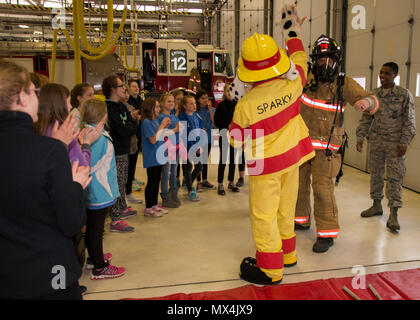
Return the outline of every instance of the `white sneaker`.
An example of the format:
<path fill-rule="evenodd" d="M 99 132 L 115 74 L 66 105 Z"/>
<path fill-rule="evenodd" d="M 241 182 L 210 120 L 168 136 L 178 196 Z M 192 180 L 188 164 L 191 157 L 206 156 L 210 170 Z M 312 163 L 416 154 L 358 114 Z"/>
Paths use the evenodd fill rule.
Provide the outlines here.
<path fill-rule="evenodd" d="M 155 210 L 155 208 L 154 207 L 150 208 L 146 208 L 144 212 L 144 216 L 156 218 L 158 217 L 162 217 L 163 215 L 164 214 L 159 211 Z"/>
<path fill-rule="evenodd" d="M 126 195 L 127 200 L 130 202 L 138 204 L 142 204 L 143 202 L 142 200 L 138 199 L 137 199 L 132 195 L 134 194 L 128 194 L 130 195 Z"/>
<path fill-rule="evenodd" d="M 162 207 L 163 206 L 157 205 L 155 206 L 152 207 L 152 208 L 159 212 L 161 212 L 163 214 L 168 214 L 169 211 Z"/>

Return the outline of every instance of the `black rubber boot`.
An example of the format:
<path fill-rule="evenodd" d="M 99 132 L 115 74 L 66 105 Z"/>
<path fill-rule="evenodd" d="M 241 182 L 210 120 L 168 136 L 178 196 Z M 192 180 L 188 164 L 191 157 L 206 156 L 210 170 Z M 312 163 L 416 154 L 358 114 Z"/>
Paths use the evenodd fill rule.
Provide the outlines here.
<path fill-rule="evenodd" d="M 300 224 L 295 222 L 295 230 L 308 230 L 310 227 L 310 223 L 308 224 Z"/>
<path fill-rule="evenodd" d="M 181 203 L 178 197 L 178 189 L 174 190 L 176 189 L 171 189 L 169 192 L 169 197 L 177 206 L 178 208 L 181 204 Z"/>
<path fill-rule="evenodd" d="M 387 222 L 387 226 L 392 232 L 396 232 L 401 229 L 400 228 L 397 217 L 397 212 L 398 208 L 394 207 L 390 208 L 390 214 L 389 218 Z"/>
<path fill-rule="evenodd" d="M 260 268 L 256 266 L 256 259 L 251 257 L 246 257 L 248 258 L 244 258 L 240 266 L 240 277 L 244 280 L 253 283 L 263 285 L 275 285 L 281 283 L 282 278 L 278 279 L 273 279 L 267 276 Z"/>
<path fill-rule="evenodd" d="M 334 239 L 329 237 L 328 238 L 324 238 L 318 237 L 316 242 L 313 247 L 313 252 L 320 253 L 322 253 L 328 251 L 329 247 L 331 247 L 334 243 Z"/>
<path fill-rule="evenodd" d="M 371 207 L 366 210 L 362 211 L 361 216 L 362 217 L 370 217 L 383 214 L 383 208 L 382 210 L 381 200 L 374 200 L 372 207 Z"/>
<path fill-rule="evenodd" d="M 165 193 L 161 193 L 162 202 L 162 206 L 164 207 L 171 208 L 176 208 L 179 206 L 169 197 L 169 193 L 163 194 Z"/>
<path fill-rule="evenodd" d="M 297 230 L 306 230 L 310 229 L 311 225 L 311 218 L 310 215 L 308 221 L 304 223 L 300 223 L 296 222 L 296 219 L 294 225 L 296 231 Z"/>

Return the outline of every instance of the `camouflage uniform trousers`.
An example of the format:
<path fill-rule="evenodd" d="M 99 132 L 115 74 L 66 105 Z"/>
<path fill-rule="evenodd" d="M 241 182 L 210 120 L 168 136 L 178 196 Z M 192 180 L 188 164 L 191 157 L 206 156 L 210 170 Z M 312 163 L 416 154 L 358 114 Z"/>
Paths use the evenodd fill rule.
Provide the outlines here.
<path fill-rule="evenodd" d="M 371 172 L 370 187 L 370 195 L 373 200 L 382 200 L 384 196 L 383 192 L 384 186 L 384 180 L 385 168 L 386 166 L 387 180 L 386 189 L 385 193 L 388 200 L 388 207 L 393 207 L 402 208 L 402 181 L 406 171 L 405 160 L 405 156 L 399 157 L 396 155 L 398 143 L 382 141 L 379 139 L 375 141 L 371 141 L 370 145 L 369 158 L 370 156 L 369 163 Z"/>

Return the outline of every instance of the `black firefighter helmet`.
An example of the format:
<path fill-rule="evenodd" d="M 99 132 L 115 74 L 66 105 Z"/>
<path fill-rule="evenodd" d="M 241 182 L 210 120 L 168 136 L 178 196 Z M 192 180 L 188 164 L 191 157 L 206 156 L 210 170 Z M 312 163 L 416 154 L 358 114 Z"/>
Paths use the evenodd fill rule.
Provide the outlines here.
<path fill-rule="evenodd" d="M 324 35 L 321 35 L 315 42 L 312 48 L 312 52 L 310 55 L 312 62 L 311 70 L 317 80 L 333 82 L 338 73 L 339 66 L 342 61 L 342 48 L 336 43 L 334 39 Z M 331 66 L 327 63 L 320 66 L 317 62 L 318 58 L 326 57 L 334 60 Z"/>

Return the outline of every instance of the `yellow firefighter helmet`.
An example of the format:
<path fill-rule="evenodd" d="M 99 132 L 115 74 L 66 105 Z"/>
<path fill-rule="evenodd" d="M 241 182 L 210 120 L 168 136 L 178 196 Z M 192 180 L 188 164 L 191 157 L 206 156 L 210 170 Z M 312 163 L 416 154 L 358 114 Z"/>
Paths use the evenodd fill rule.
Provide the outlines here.
<path fill-rule="evenodd" d="M 246 82 L 257 82 L 273 78 L 285 74 L 289 69 L 291 64 L 289 59 L 282 49 L 278 47 L 274 39 L 268 35 L 253 33 L 255 34 L 245 40 L 242 46 L 242 56 L 238 62 L 238 76 L 241 81 Z"/>

